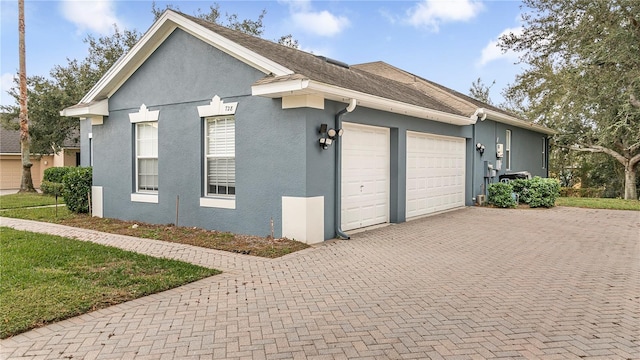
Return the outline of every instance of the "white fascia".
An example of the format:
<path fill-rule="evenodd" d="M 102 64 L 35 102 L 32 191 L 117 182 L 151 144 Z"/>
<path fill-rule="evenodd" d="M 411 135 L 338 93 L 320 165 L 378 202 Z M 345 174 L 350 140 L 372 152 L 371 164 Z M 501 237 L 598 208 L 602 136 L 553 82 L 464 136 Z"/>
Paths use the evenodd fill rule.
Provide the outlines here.
<path fill-rule="evenodd" d="M 125 55 L 120 58 L 82 99 L 80 103 L 87 103 L 99 98 L 111 97 L 119 88 L 144 62 L 163 42 L 176 28 L 180 28 L 188 33 L 266 74 L 273 74 L 277 76 L 292 74 L 293 71 L 250 50 L 168 9 L 150 28 L 142 37 Z"/>
<path fill-rule="evenodd" d="M 82 106 L 74 106 L 61 110 L 60 113 L 61 116 L 86 118 L 107 116 L 109 115 L 108 106 L 108 99 L 102 99 L 104 100 L 87 103 Z"/>
<path fill-rule="evenodd" d="M 322 94 L 326 99 L 348 103 L 350 99 L 356 99 L 359 106 L 415 117 L 435 121 L 461 126 L 475 124 L 475 120 L 465 116 L 452 114 L 419 106 L 405 103 L 335 86 L 325 84 L 305 79 L 295 79 L 279 82 L 256 85 L 252 86 L 252 95 L 262 96 L 276 98 L 288 95 L 308 94 L 315 93 Z"/>
<path fill-rule="evenodd" d="M 489 119 L 505 124 L 542 133 L 549 135 L 554 135 L 558 133 L 558 132 L 552 129 L 530 122 L 525 121 L 502 113 L 498 112 L 492 110 L 484 109 L 484 112 Z"/>

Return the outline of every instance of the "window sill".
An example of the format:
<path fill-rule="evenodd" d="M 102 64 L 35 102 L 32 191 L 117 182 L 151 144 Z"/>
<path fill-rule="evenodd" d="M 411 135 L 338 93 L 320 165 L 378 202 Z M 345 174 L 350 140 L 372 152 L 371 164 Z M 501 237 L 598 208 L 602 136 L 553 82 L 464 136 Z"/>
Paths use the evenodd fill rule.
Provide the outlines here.
<path fill-rule="evenodd" d="M 158 203 L 158 194 L 152 194 L 136 193 L 132 193 L 131 196 L 131 201 L 133 202 L 154 203 Z"/>
<path fill-rule="evenodd" d="M 200 206 L 203 207 L 219 208 L 230 209 L 236 209 L 236 203 L 235 198 L 216 198 L 200 197 Z"/>

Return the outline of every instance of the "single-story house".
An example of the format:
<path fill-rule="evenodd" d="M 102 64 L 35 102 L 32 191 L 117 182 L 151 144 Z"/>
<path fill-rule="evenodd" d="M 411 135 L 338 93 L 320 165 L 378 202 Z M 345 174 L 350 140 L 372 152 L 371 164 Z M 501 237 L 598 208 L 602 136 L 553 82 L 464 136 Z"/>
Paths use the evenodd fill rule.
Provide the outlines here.
<path fill-rule="evenodd" d="M 81 118 L 82 165 L 93 165 L 93 215 L 156 223 L 174 223 L 179 216 L 179 225 L 267 236 L 273 227 L 275 235 L 313 243 L 337 237 L 348 237 L 349 231 L 378 224 L 403 222 L 412 218 L 474 204 L 488 184 L 507 172 L 528 171 L 531 175 L 547 176 L 548 137 L 554 131 L 518 119 L 507 113 L 383 63 L 349 65 L 254 37 L 168 9 L 151 27 L 138 43 L 106 73 L 78 104 L 62 110 L 61 115 Z"/>
<path fill-rule="evenodd" d="M 0 126 L 0 190 L 19 189 L 22 178 L 22 164 L 21 155 L 20 132 L 19 130 L 6 129 Z M 46 169 L 51 167 L 78 166 L 80 163 L 80 144 L 72 139 L 68 139 L 64 144 L 62 149 L 58 153 L 43 155 L 33 154 L 29 157 L 32 163 L 31 171 L 32 181 L 35 188 L 39 188 L 40 186 Z"/>

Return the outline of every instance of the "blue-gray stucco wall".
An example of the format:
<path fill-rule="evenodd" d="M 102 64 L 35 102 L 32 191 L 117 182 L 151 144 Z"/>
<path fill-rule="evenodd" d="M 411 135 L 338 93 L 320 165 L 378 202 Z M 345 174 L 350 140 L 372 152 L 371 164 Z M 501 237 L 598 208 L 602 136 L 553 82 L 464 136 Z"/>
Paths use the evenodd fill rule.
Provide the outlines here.
<path fill-rule="evenodd" d="M 174 32 L 118 90 L 109 100 L 109 117 L 105 118 L 104 124 L 91 127 L 88 119 L 81 122 L 81 137 L 86 140 L 89 132 L 93 132 L 94 185 L 103 187 L 103 216 L 155 223 L 174 223 L 176 219 L 176 203 L 179 196 L 179 225 L 200 227 L 247 234 L 268 235 L 272 218 L 276 237 L 282 235 L 282 197 L 324 197 L 324 235 L 326 240 L 335 236 L 334 211 L 336 145 L 322 151 L 318 144 L 318 129 L 323 122 L 333 127 L 336 113 L 347 105 L 325 100 L 325 110 L 305 108 L 281 110 L 281 100 L 251 96 L 251 85 L 266 75 L 178 29 Z M 487 120 L 474 126 L 456 126 L 356 106 L 354 111 L 343 116 L 343 121 L 390 128 L 391 159 L 390 222 L 406 221 L 406 131 L 413 131 L 467 138 L 466 204 L 470 205 L 482 182 L 482 173 L 477 169 L 473 178 L 473 159 L 480 161 L 495 156 L 495 146 L 489 146 L 497 136 L 504 138 L 505 126 Z M 203 194 L 203 121 L 198 115 L 197 106 L 208 104 L 214 95 L 218 95 L 225 103 L 238 102 L 236 114 L 236 209 L 200 207 L 199 201 Z M 143 103 L 151 110 L 159 110 L 158 131 L 159 190 L 157 203 L 131 202 L 131 195 L 135 190 L 133 126 L 129 120 L 129 114 L 137 112 Z M 512 159 L 515 169 L 530 170 L 534 176 L 544 172 L 529 164 L 540 164 L 529 147 L 540 149 L 541 134 L 510 127 L 513 132 Z M 482 159 L 475 150 L 474 132 L 488 147 Z M 89 152 L 88 142 L 82 142 L 82 155 Z M 83 165 L 88 165 L 88 156 L 83 156 Z M 525 150 L 515 150 L 522 145 L 528 146 Z"/>
<path fill-rule="evenodd" d="M 543 167 L 543 156 L 548 158 L 548 149 L 547 142 L 545 142 L 545 151 L 543 155 L 543 142 L 547 135 L 533 131 L 500 123 L 488 119 L 484 121 L 478 121 L 475 126 L 475 143 L 471 144 L 473 150 L 478 142 L 485 146 L 485 150 L 482 155 L 477 151 L 471 150 L 476 163 L 476 169 L 474 177 L 473 193 L 467 193 L 467 197 L 485 193 L 482 185 L 499 181 L 499 176 L 508 173 L 527 171 L 533 176 L 548 177 L 548 171 L 545 160 Z M 485 160 L 496 166 L 496 144 L 505 144 L 507 130 L 511 131 L 511 168 L 506 170 L 506 159 L 502 157 L 502 165 L 495 178 L 491 179 L 485 179 L 483 166 Z"/>

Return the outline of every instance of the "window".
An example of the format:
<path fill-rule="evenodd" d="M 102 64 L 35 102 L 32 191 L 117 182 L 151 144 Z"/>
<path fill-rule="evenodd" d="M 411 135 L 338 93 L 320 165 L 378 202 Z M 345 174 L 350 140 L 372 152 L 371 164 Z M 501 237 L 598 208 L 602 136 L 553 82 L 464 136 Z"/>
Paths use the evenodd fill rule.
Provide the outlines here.
<path fill-rule="evenodd" d="M 543 137 L 542 140 L 542 168 L 545 169 L 547 168 L 547 155 L 546 157 L 547 149 L 547 142 L 545 137 Z"/>
<path fill-rule="evenodd" d="M 504 150 L 505 154 L 505 166 L 506 170 L 511 170 L 511 130 L 506 130 L 505 145 Z"/>
<path fill-rule="evenodd" d="M 135 124 L 135 129 L 136 135 L 135 139 L 136 155 L 136 186 L 137 192 L 158 192 L 158 121 L 154 122 L 143 122 Z"/>
<path fill-rule="evenodd" d="M 223 117 L 209 117 L 205 119 L 205 192 L 206 196 L 234 196 L 236 187 L 235 180 L 235 120 L 233 116 L 227 116 Z"/>

